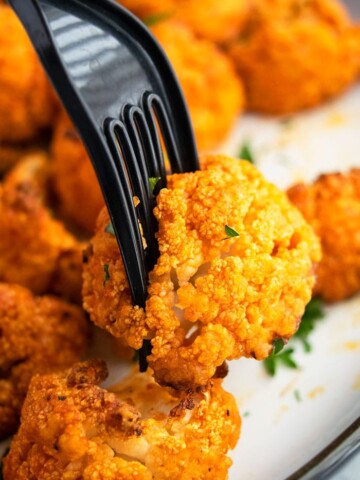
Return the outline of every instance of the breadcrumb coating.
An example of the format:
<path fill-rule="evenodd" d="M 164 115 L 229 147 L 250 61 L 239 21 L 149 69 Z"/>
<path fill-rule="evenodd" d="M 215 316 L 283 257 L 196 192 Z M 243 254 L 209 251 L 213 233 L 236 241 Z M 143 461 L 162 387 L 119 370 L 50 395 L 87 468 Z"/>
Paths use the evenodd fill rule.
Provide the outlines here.
<path fill-rule="evenodd" d="M 83 312 L 80 308 L 69 304 L 57 298 L 48 296 L 36 297 L 26 288 L 13 284 L 0 283 L 0 393 L 0 439 L 16 431 L 19 421 L 20 411 L 31 378 L 34 374 L 51 372 L 67 368 L 80 359 L 86 350 L 88 343 L 89 328 Z"/>
<path fill-rule="evenodd" d="M 0 138 L 0 143 L 7 142 L 15 142 L 27 140 L 37 137 L 42 130 L 51 125 L 56 108 L 55 95 L 24 29 L 15 14 L 9 6 L 0 4 Z"/>
<path fill-rule="evenodd" d="M 75 128 L 66 114 L 62 112 L 55 127 L 54 133 L 51 144 L 51 165 L 52 185 L 58 197 L 59 202 L 59 206 L 64 216 L 73 222 L 79 227 L 84 229 L 88 232 L 93 233 L 95 226 L 97 217 L 101 209 L 104 205 L 103 197 L 96 176 L 89 158 L 84 146 Z"/>
<path fill-rule="evenodd" d="M 129 9 L 146 22 L 151 23 L 157 16 L 160 20 L 162 15 L 186 23 L 197 36 L 216 42 L 221 43 L 237 36 L 241 31 L 247 19 L 249 13 L 252 0 L 184 0 L 121 0 L 118 2 Z"/>
<path fill-rule="evenodd" d="M 316 181 L 308 185 L 298 184 L 290 188 L 287 193 L 290 200 L 302 213 L 307 221 L 311 224 L 321 241 L 323 255 L 317 271 L 317 278 L 314 290 L 314 295 L 318 295 L 330 302 L 335 302 L 352 296 L 360 290 L 360 238 L 359 234 L 360 216 L 360 169 L 354 169 L 346 173 L 333 173 L 321 175 Z"/>
<path fill-rule="evenodd" d="M 340 93 L 355 81 L 359 73 L 360 46 L 358 28 L 352 24 L 341 4 L 334 0 L 265 0 L 258 2 L 258 7 L 242 36 L 228 46 L 228 50 L 244 83 L 248 109 L 271 114 L 287 114 L 315 106 Z"/>
<path fill-rule="evenodd" d="M 164 480 L 168 479 L 179 480 L 224 480 L 228 478 L 227 471 L 232 462 L 226 455 L 228 450 L 234 447 L 239 436 L 240 419 L 234 398 L 222 389 L 220 380 L 214 380 L 206 387 L 193 391 L 179 393 L 156 385 L 150 374 L 140 374 L 135 372 L 110 391 L 104 390 L 96 385 L 106 377 L 106 365 L 99 361 L 94 360 L 78 364 L 66 373 L 33 377 L 22 412 L 20 428 L 12 443 L 10 452 L 4 460 L 3 475 L 5 480 L 13 479 L 22 480 L 74 480 L 80 478 L 86 480 Z"/>
<path fill-rule="evenodd" d="M 165 20 L 151 28 L 152 32 L 162 45 L 174 69 L 183 90 L 188 107 L 194 130 L 199 151 L 207 151 L 219 145 L 234 125 L 236 120 L 244 108 L 245 103 L 243 85 L 237 76 L 233 65 L 227 56 L 209 41 L 196 38 L 190 29 L 183 24 L 173 20 Z"/>
<path fill-rule="evenodd" d="M 145 310 L 132 305 L 126 277 L 115 237 L 104 230 L 110 219 L 105 209 L 99 216 L 96 235 L 91 241 L 84 270 L 83 294 L 84 306 L 94 323 L 118 337 L 122 337 L 135 349 L 141 348 L 143 338 L 151 339 L 152 353 L 148 360 L 158 382 L 178 388 L 205 384 L 225 360 L 244 356 L 264 359 L 272 350 L 273 341 L 278 338 L 289 339 L 295 332 L 306 305 L 310 299 L 314 280 L 314 265 L 320 258 L 319 243 L 311 228 L 282 192 L 267 182 L 250 162 L 218 156 L 207 156 L 202 163 L 202 171 L 168 176 L 168 187 L 160 191 L 154 212 L 159 224 L 158 238 L 160 255 L 150 277 Z M 239 235 L 235 238 L 225 239 L 225 225 L 234 229 Z M 104 283 L 104 267 L 106 263 L 110 278 Z"/>
<path fill-rule="evenodd" d="M 49 173 L 47 156 L 43 154 L 35 154 L 25 158 L 8 174 L 0 188 L 0 281 L 20 284 L 29 288 L 36 294 L 53 292 L 75 301 L 79 301 L 81 286 L 82 264 L 82 252 L 83 246 L 72 234 L 67 231 L 61 222 L 53 218 L 52 211 L 46 207 L 48 196 L 48 185 Z"/>

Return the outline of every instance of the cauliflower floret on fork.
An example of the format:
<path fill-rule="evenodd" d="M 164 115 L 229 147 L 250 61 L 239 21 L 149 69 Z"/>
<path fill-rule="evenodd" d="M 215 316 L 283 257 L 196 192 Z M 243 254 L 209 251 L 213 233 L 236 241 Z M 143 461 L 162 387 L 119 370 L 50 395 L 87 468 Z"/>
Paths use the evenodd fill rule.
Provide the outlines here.
<path fill-rule="evenodd" d="M 262 360 L 271 353 L 274 340 L 280 338 L 287 340 L 296 332 L 305 307 L 309 300 L 315 279 L 314 268 L 320 257 L 319 243 L 315 235 L 296 208 L 291 205 L 285 194 L 267 182 L 250 162 L 219 156 L 204 157 L 201 171 L 168 176 L 168 186 L 159 192 L 154 212 L 159 224 L 158 238 L 160 255 L 149 279 L 148 296 L 145 309 L 132 305 L 127 280 L 115 237 L 108 232 L 109 218 L 105 210 L 99 216 L 96 235 L 91 241 L 84 270 L 83 296 L 85 308 L 94 322 L 115 336 L 125 338 L 131 347 L 139 349 L 144 339 L 151 339 L 153 353 L 147 358 L 159 383 L 181 389 L 194 385 L 205 385 L 224 361 L 245 356 Z M 235 236 L 227 238 L 229 230 Z"/>
<path fill-rule="evenodd" d="M 180 392 L 161 387 L 155 383 L 150 373 L 145 374 L 133 373 L 110 391 L 97 386 L 107 375 L 106 365 L 97 359 L 75 365 L 64 373 L 33 377 L 23 409 L 21 426 L 11 445 L 10 453 L 4 460 L 4 480 L 16 479 L 21 480 L 73 480 L 81 478 L 85 480 L 105 480 L 226 479 L 228 469 L 232 462 L 226 455 L 227 450 L 234 447 L 239 435 L 240 419 L 234 398 L 222 389 L 220 380 L 213 380 L 206 387 Z"/>

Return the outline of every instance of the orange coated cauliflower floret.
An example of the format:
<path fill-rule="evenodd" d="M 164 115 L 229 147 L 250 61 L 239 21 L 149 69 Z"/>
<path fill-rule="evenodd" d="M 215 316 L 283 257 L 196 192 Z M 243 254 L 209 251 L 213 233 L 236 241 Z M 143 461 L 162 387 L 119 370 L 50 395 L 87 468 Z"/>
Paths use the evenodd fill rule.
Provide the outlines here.
<path fill-rule="evenodd" d="M 51 172 L 52 184 L 59 201 L 59 207 L 64 217 L 73 222 L 79 227 L 93 233 L 95 227 L 96 219 L 101 209 L 104 205 L 104 201 L 96 175 L 86 150 L 78 133 L 70 120 L 63 111 L 56 124 L 50 148 L 51 152 Z"/>
<path fill-rule="evenodd" d="M 193 125 L 197 144 L 200 151 L 206 151 L 219 145 L 231 129 L 245 106 L 243 86 L 229 58 L 213 44 L 206 40 L 197 38 L 187 26 L 173 20 L 167 20 L 158 23 L 151 28 L 152 32 L 162 45 L 174 69 L 184 93 Z"/>
<path fill-rule="evenodd" d="M 248 109 L 271 114 L 286 114 L 317 105 L 343 91 L 356 80 L 359 73 L 360 46 L 358 28 L 352 24 L 341 4 L 335 0 L 257 0 L 257 7 L 245 31 L 239 38 L 227 46 L 245 86 Z"/>
<path fill-rule="evenodd" d="M 57 298 L 48 296 L 36 297 L 27 289 L 17 285 L 0 283 L 0 432 L 0 439 L 15 432 L 18 425 L 21 406 L 26 394 L 29 383 L 34 374 L 51 372 L 70 367 L 75 362 L 81 359 L 87 347 L 89 330 L 83 311 L 78 307 L 69 304 Z"/>
<path fill-rule="evenodd" d="M 66 373 L 33 377 L 22 413 L 21 428 L 12 443 L 10 452 L 4 460 L 3 480 L 76 480 L 80 478 L 84 480 L 181 480 L 226 480 L 231 461 L 226 455 L 228 450 L 234 447 L 239 436 L 240 420 L 234 398 L 222 389 L 220 380 L 214 380 L 208 385 L 195 391 L 177 392 L 156 385 L 150 374 L 133 373 L 110 391 L 104 390 L 96 385 L 107 376 L 105 363 L 93 360 L 75 366 Z"/>
<path fill-rule="evenodd" d="M 314 295 L 319 295 L 327 301 L 339 301 L 351 296 L 360 291 L 360 238 L 359 234 L 360 216 L 360 169 L 354 169 L 347 173 L 333 173 L 320 176 L 314 183 L 309 185 L 299 184 L 292 187 L 287 192 L 290 200 L 302 213 L 306 219 L 314 229 L 321 241 L 323 256 L 318 268 L 316 284 L 314 290 Z"/>
<path fill-rule="evenodd" d="M 155 215 L 159 222 L 158 236 L 160 255 L 150 277 L 145 311 L 141 308 L 132 306 L 126 276 L 114 236 L 104 231 L 110 219 L 104 210 L 99 218 L 96 235 L 91 242 L 84 271 L 83 298 L 85 307 L 94 322 L 116 336 L 123 336 L 133 348 L 139 349 L 144 338 L 150 339 L 153 347 L 149 361 L 158 382 L 182 388 L 192 384 L 205 384 L 225 360 L 244 356 L 264 359 L 271 352 L 274 339 L 281 338 L 287 340 L 295 333 L 314 284 L 314 263 L 320 259 L 319 244 L 312 230 L 282 192 L 264 180 L 262 176 L 249 162 L 218 156 L 209 156 L 203 160 L 203 169 L 197 172 L 173 175 L 168 178 L 168 188 L 162 189 L 157 197 Z M 238 232 L 238 237 L 226 239 L 225 225 Z M 109 277 L 104 282 L 104 268 L 106 264 Z"/>
<path fill-rule="evenodd" d="M 62 223 L 54 218 L 51 210 L 48 206 L 48 191 L 49 171 L 48 160 L 45 154 L 37 153 L 24 158 L 5 178 L 0 190 L 0 281 L 20 284 L 30 289 L 37 294 L 52 292 L 74 301 L 79 301 L 81 287 L 82 255 L 83 245 L 66 229 Z"/>
<path fill-rule="evenodd" d="M 172 0 L 117 0 L 124 6 L 132 11 L 150 25 L 163 17 L 168 17 L 186 23 L 197 36 L 213 41 L 221 43 L 237 36 L 241 31 L 247 18 L 250 8 L 252 0 Z"/>
<path fill-rule="evenodd" d="M 0 171 L 9 166 L 11 160 L 15 161 L 17 152 L 21 151 L 31 141 L 38 139 L 43 130 L 51 126 L 56 109 L 56 98 L 51 86 L 23 27 L 13 11 L 9 6 L 0 4 L 0 142 Z"/>

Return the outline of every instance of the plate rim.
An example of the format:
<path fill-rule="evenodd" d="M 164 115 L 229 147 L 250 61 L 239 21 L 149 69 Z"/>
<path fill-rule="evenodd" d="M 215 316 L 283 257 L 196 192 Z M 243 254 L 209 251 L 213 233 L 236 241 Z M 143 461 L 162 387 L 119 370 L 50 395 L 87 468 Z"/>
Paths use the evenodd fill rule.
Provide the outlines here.
<path fill-rule="evenodd" d="M 292 474 L 284 479 L 287 480 L 324 480 L 329 478 L 329 474 L 331 474 L 336 470 L 351 456 L 360 450 L 360 415 L 348 427 L 331 442 L 316 455 Z"/>

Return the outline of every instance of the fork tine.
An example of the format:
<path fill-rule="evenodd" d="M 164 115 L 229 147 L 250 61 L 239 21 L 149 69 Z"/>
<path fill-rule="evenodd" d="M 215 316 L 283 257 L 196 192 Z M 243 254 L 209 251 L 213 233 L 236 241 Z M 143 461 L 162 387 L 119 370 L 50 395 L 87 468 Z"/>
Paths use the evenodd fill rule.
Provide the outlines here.
<path fill-rule="evenodd" d="M 153 137 L 158 137 L 158 130 L 156 122 L 156 119 L 159 125 L 168 155 L 172 171 L 175 173 L 180 173 L 186 171 L 188 171 L 184 165 L 186 161 L 186 158 L 181 158 L 173 132 L 170 121 L 165 108 L 159 96 L 153 93 L 147 93 L 143 99 L 144 110 L 150 127 L 151 124 L 151 130 Z M 159 165 L 160 171 L 163 170 L 163 174 L 166 175 L 163 162 Z M 160 152 L 158 159 L 163 155 Z M 161 152 L 160 144 L 158 142 L 160 150 Z"/>
<path fill-rule="evenodd" d="M 136 108 L 132 107 L 131 110 L 125 109 L 124 114 L 125 122 L 131 122 L 131 127 L 129 130 L 137 133 L 140 140 L 139 149 L 140 150 L 139 159 L 142 171 L 145 172 L 144 181 L 149 188 L 149 198 L 152 198 L 150 190 L 149 180 L 150 176 L 160 178 L 164 187 L 166 184 L 166 179 L 163 155 L 160 146 L 160 139 L 157 131 L 153 132 L 147 120 L 145 111 L 139 107 Z M 131 117 L 127 118 L 125 113 L 131 113 Z M 143 101 L 140 101 L 140 106 L 142 106 Z M 143 93 L 146 97 L 147 92 Z"/>
<path fill-rule="evenodd" d="M 134 304 L 144 308 L 147 296 L 147 279 L 148 271 L 145 267 L 144 251 L 139 228 L 139 224 L 137 220 L 131 191 L 128 182 L 129 181 L 128 174 L 119 150 L 121 148 L 125 162 L 130 168 L 130 173 L 141 180 L 141 176 L 135 160 L 135 153 L 131 144 L 129 136 L 123 123 L 118 120 L 105 122 L 104 130 L 121 178 L 124 191 L 127 197 L 125 204 L 128 208 L 127 217 L 124 227 L 129 228 L 129 232 L 132 238 L 132 243 L 127 243 L 127 236 L 123 229 L 115 230 L 126 270 L 127 269 L 130 263 L 132 268 L 127 274 Z M 151 354 L 152 346 L 150 341 L 145 339 L 142 346 L 138 351 L 139 359 L 139 368 L 140 372 L 145 372 L 148 366 L 147 357 Z M 154 248 L 152 241 L 150 249 L 156 248 L 156 252 L 151 249 L 149 257 L 151 262 L 156 262 L 157 256 L 157 242 Z M 143 190 L 141 196 L 146 196 L 147 192 L 143 185 L 139 182 L 135 187 Z M 144 200 L 144 207 L 150 207 L 146 197 Z M 147 227 L 151 229 L 148 225 L 147 219 L 151 217 L 145 217 Z M 134 268 L 136 264 L 131 265 L 133 261 L 136 262 L 137 269 Z M 110 216 L 113 211 L 109 208 Z"/>
<path fill-rule="evenodd" d="M 149 178 L 152 176 L 150 171 L 151 163 L 151 158 L 154 150 L 150 140 L 149 130 L 145 121 L 143 113 L 139 107 L 133 106 L 128 106 L 124 110 L 123 115 L 128 135 L 124 140 L 124 144 L 136 153 L 134 157 L 131 153 L 128 157 L 127 166 L 129 173 L 130 182 L 132 183 L 134 194 L 140 198 L 140 204 L 137 209 L 139 213 L 141 225 L 143 229 L 143 233 L 147 243 L 146 258 L 148 271 L 152 270 L 155 264 L 159 254 L 158 245 L 155 235 L 157 228 L 157 223 L 152 211 L 155 203 L 153 194 L 150 190 Z M 162 177 L 162 185 L 166 186 L 166 179 Z M 147 145 L 151 146 L 148 155 L 146 149 Z M 147 144 L 145 148 L 143 142 L 144 137 Z"/>
<path fill-rule="evenodd" d="M 142 105 L 146 121 L 155 151 L 155 156 L 152 160 L 153 162 L 152 166 L 155 173 L 154 177 L 160 177 L 166 180 L 166 175 L 165 166 L 162 148 L 160 134 L 163 138 L 163 132 L 158 118 L 154 109 L 154 102 L 156 98 L 161 104 L 161 100 L 157 96 L 151 92 L 145 92 L 141 100 Z"/>
<path fill-rule="evenodd" d="M 154 174 L 151 170 L 151 165 L 149 165 L 149 155 L 153 154 L 153 146 L 150 139 L 143 112 L 138 106 L 130 105 L 126 105 L 121 116 L 127 128 L 128 133 L 136 155 L 136 159 L 147 194 L 147 199 L 151 198 L 149 179 Z"/>
<path fill-rule="evenodd" d="M 118 150 L 115 154 L 118 161 L 123 163 L 117 168 L 126 168 L 127 178 L 131 185 L 132 191 L 132 196 L 137 196 L 141 202 L 135 210 L 139 213 L 140 221 L 147 246 L 146 254 L 147 270 L 151 269 L 155 263 L 158 256 L 158 247 L 155 235 L 155 219 L 152 213 L 149 189 L 147 188 L 148 180 L 146 176 L 145 183 L 140 171 L 134 147 L 136 143 L 132 142 L 127 128 L 120 120 L 113 120 L 108 123 L 107 130 L 109 136 L 108 141 L 112 142 L 112 150 Z M 121 155 L 119 155 L 119 147 L 121 151 Z M 119 142 L 116 144 L 116 139 Z M 135 226 L 138 228 L 138 224 Z"/>
<path fill-rule="evenodd" d="M 115 171 L 114 176 L 118 179 L 118 183 L 115 182 L 114 190 L 107 191 L 109 206 L 109 212 L 120 247 L 126 272 L 129 280 L 129 284 L 134 304 L 144 307 L 147 294 L 147 273 L 145 267 L 145 259 L 141 236 L 139 229 L 138 221 L 133 201 L 133 195 L 129 185 L 128 174 L 123 161 L 116 136 L 114 132 L 114 121 L 107 121 L 104 125 L 104 131 L 112 154 L 106 159 L 105 164 L 108 163 L 112 164 Z M 98 175 L 101 180 L 103 171 L 96 165 Z M 134 155 L 133 150 L 131 153 L 131 145 L 128 145 L 129 153 Z M 121 228 L 116 227 L 121 224 Z M 118 203 L 119 198 L 121 203 Z"/>

